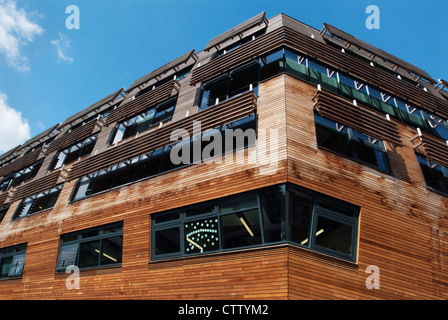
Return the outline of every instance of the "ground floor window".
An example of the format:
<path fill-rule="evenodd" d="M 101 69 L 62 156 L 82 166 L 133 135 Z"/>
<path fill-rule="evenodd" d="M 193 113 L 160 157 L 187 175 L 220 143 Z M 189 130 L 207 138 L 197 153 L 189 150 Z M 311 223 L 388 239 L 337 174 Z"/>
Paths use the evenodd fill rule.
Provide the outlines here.
<path fill-rule="evenodd" d="M 285 242 L 290 242 L 300 246 L 348 260 L 354 261 L 356 257 L 358 226 L 359 207 L 291 184 L 281 184 L 194 205 L 152 215 L 152 259 L 156 260 L 174 257 L 179 257 L 262 246 Z"/>
<path fill-rule="evenodd" d="M 61 235 L 60 240 L 60 246 L 57 267 L 57 271 L 64 271 L 69 265 L 75 265 L 81 269 L 86 268 L 96 268 L 100 267 L 121 265 L 122 259 L 123 237 L 123 223 L 119 222 L 111 224 Z"/>

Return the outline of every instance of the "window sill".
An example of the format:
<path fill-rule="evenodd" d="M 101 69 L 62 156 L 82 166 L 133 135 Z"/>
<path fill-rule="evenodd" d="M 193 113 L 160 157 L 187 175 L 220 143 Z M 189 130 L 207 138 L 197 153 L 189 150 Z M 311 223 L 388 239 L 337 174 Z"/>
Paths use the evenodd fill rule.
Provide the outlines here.
<path fill-rule="evenodd" d="M 279 243 L 277 244 L 261 246 L 254 248 L 248 248 L 244 249 L 218 252 L 199 255 L 176 257 L 149 261 L 149 268 L 154 269 L 177 266 L 180 267 L 186 265 L 202 264 L 209 262 L 216 262 L 216 258 L 226 256 L 236 255 L 235 259 L 241 259 L 240 255 L 249 254 L 253 257 L 253 254 L 259 253 L 265 251 L 278 250 L 282 253 L 295 255 L 310 259 L 316 260 L 324 264 L 348 270 L 354 272 L 358 272 L 359 266 L 356 262 L 350 261 L 317 251 L 299 246 L 293 243 Z"/>

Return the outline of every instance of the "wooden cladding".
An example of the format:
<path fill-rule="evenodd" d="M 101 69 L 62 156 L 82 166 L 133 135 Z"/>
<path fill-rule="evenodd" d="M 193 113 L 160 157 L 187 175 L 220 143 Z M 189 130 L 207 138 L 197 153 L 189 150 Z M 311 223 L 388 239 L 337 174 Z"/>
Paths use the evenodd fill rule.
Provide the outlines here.
<path fill-rule="evenodd" d="M 354 105 L 352 101 L 342 98 L 327 91 L 323 90 L 322 91 L 318 91 L 314 99 L 315 101 L 315 108 L 320 115 L 327 118 L 376 138 L 391 142 L 397 145 L 401 145 L 401 140 L 398 128 L 396 124 L 385 117 L 381 115 L 361 107 Z"/>
<path fill-rule="evenodd" d="M 294 30 L 288 27 L 280 27 L 222 56 L 218 57 L 199 67 L 193 70 L 191 78 L 191 84 L 193 85 L 202 81 L 206 81 L 244 63 L 249 61 L 284 45 L 315 58 L 321 61 L 350 74 L 389 92 L 438 114 L 444 118 L 448 118 L 448 102 L 443 99 L 426 92 L 412 84 L 397 78 L 392 74 L 382 69 L 373 67 L 356 57 L 344 53 L 337 49 Z"/>
<path fill-rule="evenodd" d="M 179 91 L 179 84 L 176 80 L 172 80 L 152 90 L 144 93 L 133 100 L 124 103 L 119 106 L 115 109 L 110 112 L 106 119 L 106 126 L 108 126 L 115 122 L 123 120 L 150 107 L 171 97 L 173 90 Z"/>
<path fill-rule="evenodd" d="M 56 184 L 62 170 L 57 170 L 41 178 L 27 183 L 19 187 L 13 194 L 11 198 L 11 202 L 14 202 L 20 199 L 22 199 L 38 193 L 52 188 L 56 186 Z"/>
<path fill-rule="evenodd" d="M 421 146 L 426 154 L 426 155 L 429 160 L 441 165 L 448 167 L 448 143 L 433 136 L 425 133 L 420 134 L 422 135 L 418 135 L 414 138 L 419 138 L 420 142 L 414 146 L 416 148 Z"/>
<path fill-rule="evenodd" d="M 41 147 L 17 159 L 1 168 L 0 169 L 0 176 L 5 176 L 9 174 L 19 170 L 35 162 L 38 158 L 41 152 L 42 148 L 43 147 Z"/>
<path fill-rule="evenodd" d="M 256 106 L 256 97 L 253 91 L 249 91 L 225 101 L 196 114 L 178 121 L 169 124 L 117 146 L 111 147 L 107 150 L 99 154 L 87 157 L 73 165 L 68 175 L 68 180 L 72 180 L 89 173 L 94 172 L 125 160 L 170 144 L 170 137 L 173 130 L 178 129 L 182 129 L 187 130 L 191 135 L 193 132 L 193 121 L 200 121 L 202 131 L 230 122 L 254 113 Z"/>
<path fill-rule="evenodd" d="M 46 151 L 46 155 L 54 151 L 59 150 L 88 137 L 92 134 L 96 124 L 96 121 L 92 121 L 82 126 L 77 128 L 70 132 L 65 134 L 51 142 Z"/>

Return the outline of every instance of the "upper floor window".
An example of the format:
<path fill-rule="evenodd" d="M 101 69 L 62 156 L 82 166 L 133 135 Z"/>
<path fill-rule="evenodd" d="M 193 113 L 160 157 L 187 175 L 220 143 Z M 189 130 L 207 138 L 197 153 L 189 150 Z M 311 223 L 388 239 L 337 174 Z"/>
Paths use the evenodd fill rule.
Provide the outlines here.
<path fill-rule="evenodd" d="M 21 202 L 17 208 L 13 219 L 23 218 L 24 217 L 44 211 L 53 208 L 58 198 L 64 184 L 60 184 L 55 187 L 36 194 L 26 198 L 23 200 Z"/>
<path fill-rule="evenodd" d="M 382 140 L 372 137 L 340 124 L 315 114 L 315 119 L 317 142 L 318 146 L 349 158 L 361 163 L 367 165 L 385 172 L 390 173 L 391 171 L 384 142 Z"/>
<path fill-rule="evenodd" d="M 57 264 L 57 271 L 64 271 L 69 265 L 75 265 L 81 269 L 86 268 L 94 268 L 121 265 L 122 260 L 123 238 L 123 222 L 120 222 L 61 235 L 60 240 L 60 246 Z"/>
<path fill-rule="evenodd" d="M 152 259 L 158 259 L 194 255 L 267 245 L 277 243 L 288 242 L 317 251 L 353 261 L 356 256 L 359 208 L 350 204 L 289 184 L 282 184 L 197 204 L 152 215 Z"/>
<path fill-rule="evenodd" d="M 0 248 L 0 278 L 8 278 L 21 277 L 22 275 L 25 262 L 26 251 L 27 245 L 25 244 L 18 245 L 12 246 L 5 248 Z"/>
<path fill-rule="evenodd" d="M 111 140 L 111 144 L 114 144 L 133 136 L 137 135 L 136 134 L 157 126 L 162 123 L 171 120 L 177 101 L 177 97 L 168 100 L 150 108 L 134 116 L 123 121 L 118 124 L 116 129 L 113 133 Z"/>
<path fill-rule="evenodd" d="M 7 204 L 0 207 L 0 223 L 2 222 L 10 206 L 10 204 Z"/>
<path fill-rule="evenodd" d="M 99 134 L 94 135 L 89 137 L 84 140 L 74 144 L 57 153 L 50 165 L 48 169 L 53 170 L 74 162 L 83 157 L 90 154 L 93 150 L 96 141 Z"/>
<path fill-rule="evenodd" d="M 43 162 L 43 159 L 36 162 L 29 166 L 7 176 L 0 182 L 0 192 L 5 191 L 15 187 L 19 185 L 24 182 L 32 180 L 37 174 Z"/>
<path fill-rule="evenodd" d="M 251 115 L 223 125 L 218 129 L 206 131 L 197 136 L 186 139 L 144 154 L 140 155 L 90 174 L 81 177 L 74 190 L 72 197 L 72 201 L 78 200 L 105 191 L 134 182 L 151 177 L 220 155 L 224 153 L 233 151 L 239 148 L 243 148 L 255 144 L 256 134 L 256 124 L 255 115 Z M 175 146 L 188 146 L 190 147 L 183 148 L 179 147 L 175 151 L 181 153 L 184 151 L 190 153 L 177 158 L 181 163 L 173 163 L 171 155 L 171 152 Z M 227 129 L 241 129 L 243 133 L 240 140 L 234 135 L 225 135 Z M 194 159 L 193 153 L 193 144 L 200 145 L 198 159 Z M 226 137 L 233 140 L 232 143 L 226 143 Z M 220 144 L 217 144 L 215 140 L 219 137 Z M 244 135 L 246 132 L 254 134 Z M 206 147 L 208 152 L 203 152 Z"/>
<path fill-rule="evenodd" d="M 203 110 L 209 107 L 226 100 L 238 94 L 251 90 L 253 90 L 257 93 L 259 78 L 259 66 L 258 61 L 253 61 L 216 78 L 204 84 L 203 89 L 200 109 Z"/>
<path fill-rule="evenodd" d="M 428 188 L 448 195 L 448 168 L 438 164 L 430 161 L 425 157 L 423 155 L 417 154 L 417 158 L 421 168 L 424 179 Z"/>

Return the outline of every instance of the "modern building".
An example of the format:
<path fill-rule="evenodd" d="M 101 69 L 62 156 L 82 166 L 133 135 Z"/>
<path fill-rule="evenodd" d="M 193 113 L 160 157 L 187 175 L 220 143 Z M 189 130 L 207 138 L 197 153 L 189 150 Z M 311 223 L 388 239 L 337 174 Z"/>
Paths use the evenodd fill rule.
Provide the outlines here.
<path fill-rule="evenodd" d="M 448 82 L 431 78 L 426 72 L 327 23 L 320 31 L 281 13 L 268 20 L 263 12 L 211 40 L 202 51 L 192 50 L 81 111 L 17 147 L 0 156 L 0 298 L 5 299 L 397 299 L 448 299 Z"/>

